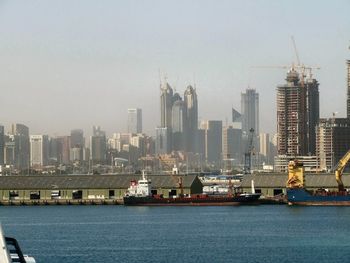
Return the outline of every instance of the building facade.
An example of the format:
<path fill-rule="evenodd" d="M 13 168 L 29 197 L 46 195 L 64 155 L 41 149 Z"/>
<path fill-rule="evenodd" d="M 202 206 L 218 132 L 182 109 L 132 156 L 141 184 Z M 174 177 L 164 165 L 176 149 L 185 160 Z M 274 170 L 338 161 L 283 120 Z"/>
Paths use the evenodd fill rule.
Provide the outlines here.
<path fill-rule="evenodd" d="M 287 73 L 286 84 L 277 87 L 277 121 L 278 143 L 278 155 L 297 156 L 301 156 L 306 155 L 307 151 L 306 120 L 307 120 L 306 111 L 306 89 L 301 86 L 299 80 L 299 74 L 293 68 Z"/>
<path fill-rule="evenodd" d="M 134 108 L 132 109 L 128 109 L 128 122 L 127 129 L 128 133 L 142 133 L 142 110 L 138 108 Z"/>
<path fill-rule="evenodd" d="M 197 152 L 197 147 L 196 142 L 197 142 L 198 120 L 198 101 L 197 96 L 196 89 L 189 85 L 186 89 L 184 93 L 184 101 L 186 117 L 186 126 L 187 126 L 185 134 L 186 147 L 186 151 L 189 152 Z"/>
<path fill-rule="evenodd" d="M 346 118 L 333 118 L 329 119 L 320 119 L 320 121 L 316 131 L 316 137 L 317 141 L 316 146 L 316 152 L 318 159 L 319 169 L 325 171 L 329 171 L 333 169 L 333 168 L 345 154 L 350 148 L 350 119 Z"/>
<path fill-rule="evenodd" d="M 204 132 L 204 155 L 206 162 L 210 164 L 210 163 L 218 165 L 222 159 L 222 121 L 214 120 L 210 120 L 206 121 L 202 121 L 200 127 Z"/>
<path fill-rule="evenodd" d="M 29 133 L 29 128 L 26 126 L 22 124 L 12 124 L 12 129 L 11 133 L 14 137 L 15 149 L 15 167 L 18 169 L 28 169 L 30 164 L 30 154 Z"/>
<path fill-rule="evenodd" d="M 30 138 L 30 164 L 32 168 L 41 168 L 44 166 L 48 165 L 49 155 L 49 143 L 48 136 L 46 135 L 31 135 Z"/>

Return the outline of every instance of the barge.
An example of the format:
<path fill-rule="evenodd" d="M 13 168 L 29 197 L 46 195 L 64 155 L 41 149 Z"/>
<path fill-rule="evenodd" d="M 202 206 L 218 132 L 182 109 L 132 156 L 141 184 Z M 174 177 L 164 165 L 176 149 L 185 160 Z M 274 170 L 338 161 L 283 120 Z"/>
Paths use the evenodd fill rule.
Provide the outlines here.
<path fill-rule="evenodd" d="M 185 195 L 182 193 L 178 196 L 168 197 L 166 198 L 161 195 L 151 195 L 151 182 L 146 176 L 144 172 L 141 179 L 137 181 L 136 180 L 132 180 L 125 196 L 123 199 L 124 205 L 131 206 L 231 206 L 245 204 L 259 204 L 260 193 L 245 193 L 233 192 L 231 187 L 231 191 L 226 195 L 217 195 L 199 194 Z M 180 179 L 179 185 L 182 190 L 182 184 Z"/>

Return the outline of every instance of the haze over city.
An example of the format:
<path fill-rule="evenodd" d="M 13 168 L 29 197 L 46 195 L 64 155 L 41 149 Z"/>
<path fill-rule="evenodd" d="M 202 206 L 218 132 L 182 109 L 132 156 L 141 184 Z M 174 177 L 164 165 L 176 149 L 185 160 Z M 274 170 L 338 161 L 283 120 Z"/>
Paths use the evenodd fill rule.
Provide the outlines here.
<path fill-rule="evenodd" d="M 160 124 L 159 86 L 161 77 L 167 76 L 168 83 L 182 94 L 188 84 L 196 85 L 198 97 L 199 119 L 231 120 L 231 106 L 240 110 L 240 94 L 248 87 L 256 89 L 260 97 L 260 121 L 261 131 L 276 133 L 276 85 L 285 83 L 286 69 L 258 69 L 251 66 L 270 66 L 291 65 L 296 59 L 291 39 L 294 35 L 301 63 L 322 68 L 313 72 L 314 76 L 320 83 L 320 117 L 330 117 L 335 111 L 338 117 L 345 116 L 346 74 L 345 60 L 349 58 L 350 22 L 348 12 L 350 5 L 349 1 L 218 1 L 154 1 L 150 2 L 134 1 L 29 1 L 0 1 L 0 68 L 1 72 L 0 85 L 3 99 L 0 117 L 6 128 L 12 123 L 25 123 L 32 134 L 41 133 L 53 135 L 66 134 L 73 128 L 81 128 L 89 135 L 92 125 L 99 125 L 109 133 L 126 130 L 127 120 L 127 108 L 142 107 L 144 131 L 149 134 L 155 134 L 155 127 Z"/>

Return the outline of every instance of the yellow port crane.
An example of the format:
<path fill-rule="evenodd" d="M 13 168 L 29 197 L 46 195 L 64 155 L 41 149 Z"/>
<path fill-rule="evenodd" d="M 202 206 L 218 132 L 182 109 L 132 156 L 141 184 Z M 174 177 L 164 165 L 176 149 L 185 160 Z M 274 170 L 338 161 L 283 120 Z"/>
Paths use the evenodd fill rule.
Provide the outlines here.
<path fill-rule="evenodd" d="M 339 161 L 335 168 L 335 174 L 336 180 L 338 184 L 338 188 L 339 192 L 341 192 L 345 190 L 344 187 L 344 185 L 342 181 L 342 175 L 345 168 L 347 164 L 350 160 L 350 150 L 348 150 L 348 151 Z"/>

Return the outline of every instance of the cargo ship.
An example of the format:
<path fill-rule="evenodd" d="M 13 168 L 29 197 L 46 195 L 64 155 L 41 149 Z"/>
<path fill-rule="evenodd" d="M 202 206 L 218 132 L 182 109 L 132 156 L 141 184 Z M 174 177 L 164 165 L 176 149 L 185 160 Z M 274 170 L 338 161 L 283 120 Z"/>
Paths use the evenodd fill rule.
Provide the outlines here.
<path fill-rule="evenodd" d="M 241 193 L 229 191 L 228 195 L 214 195 L 200 194 L 184 195 L 181 190 L 181 194 L 178 196 L 170 197 L 166 198 L 161 195 L 151 195 L 151 182 L 143 172 L 141 180 L 135 181 L 137 180 L 132 180 L 126 194 L 123 199 L 124 205 L 131 206 L 225 206 L 247 204 L 259 204 L 260 193 L 254 193 L 254 191 L 251 193 Z M 182 184 L 180 179 L 179 185 L 182 190 Z"/>
<path fill-rule="evenodd" d="M 316 191 L 309 191 L 305 189 L 304 167 L 302 163 L 295 160 L 289 162 L 288 169 L 287 194 L 288 204 L 291 205 L 318 206 L 350 206 L 350 192 L 344 188 L 344 185 L 342 181 L 342 177 L 343 171 L 350 159 L 350 149 L 339 161 L 335 168 L 335 178 L 337 182 L 338 186 L 338 191 L 330 191 L 327 189 L 319 189 Z"/>

